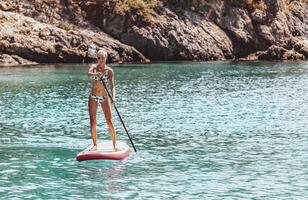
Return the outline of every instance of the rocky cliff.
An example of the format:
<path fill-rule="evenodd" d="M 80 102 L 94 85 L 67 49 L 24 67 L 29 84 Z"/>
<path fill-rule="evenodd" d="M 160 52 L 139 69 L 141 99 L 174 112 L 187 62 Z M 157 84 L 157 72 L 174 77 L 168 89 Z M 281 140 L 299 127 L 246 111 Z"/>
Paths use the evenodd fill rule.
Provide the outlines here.
<path fill-rule="evenodd" d="M 116 1 L 108 0 L 104 1 L 96 0 L 79 1 L 75 0 L 1 0 L 0 5 L 0 63 L 10 63 L 14 64 L 32 62 L 46 63 L 55 62 L 93 62 L 95 49 L 104 48 L 109 52 L 109 62 L 129 62 L 134 61 L 143 62 L 148 60 L 193 60 L 198 61 L 236 59 L 295 60 L 308 58 L 308 0 L 194 0 L 190 1 L 176 0 L 150 0 L 146 1 L 138 0 L 129 0 L 117 6 Z"/>

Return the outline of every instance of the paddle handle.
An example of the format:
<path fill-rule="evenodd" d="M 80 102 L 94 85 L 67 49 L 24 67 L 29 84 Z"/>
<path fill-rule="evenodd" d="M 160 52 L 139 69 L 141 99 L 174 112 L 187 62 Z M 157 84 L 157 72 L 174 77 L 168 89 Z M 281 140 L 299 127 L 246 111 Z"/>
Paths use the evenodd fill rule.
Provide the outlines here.
<path fill-rule="evenodd" d="M 121 122 L 128 137 L 132 145 L 135 152 L 137 152 L 134 144 L 128 132 L 123 120 L 122 119 L 122 118 L 115 104 L 113 104 L 114 107 Z M 113 102 L 113 100 L 111 95 L 103 79 L 101 77 L 101 80 L 104 86 L 105 90 L 106 90 L 109 97 L 111 101 L 112 104 Z"/>

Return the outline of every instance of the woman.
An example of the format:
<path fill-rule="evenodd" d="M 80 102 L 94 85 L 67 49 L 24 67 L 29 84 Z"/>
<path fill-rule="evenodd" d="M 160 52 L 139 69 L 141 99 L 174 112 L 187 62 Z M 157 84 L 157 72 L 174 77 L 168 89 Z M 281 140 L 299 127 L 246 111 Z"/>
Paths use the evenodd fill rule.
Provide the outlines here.
<path fill-rule="evenodd" d="M 88 76 L 92 77 L 91 95 L 90 95 L 88 100 L 88 104 L 90 119 L 90 123 L 91 135 L 93 142 L 93 146 L 90 150 L 96 150 L 97 146 L 97 136 L 96 121 L 97 107 L 100 105 L 104 113 L 105 118 L 107 123 L 113 144 L 114 150 L 116 150 L 116 134 L 114 126 L 112 119 L 111 108 L 111 103 L 106 90 L 101 80 L 103 80 L 108 89 L 112 94 L 112 103 L 115 104 L 115 93 L 114 78 L 114 74 L 112 69 L 106 65 L 107 56 L 107 52 L 103 50 L 99 50 L 97 53 L 97 64 L 91 65 L 88 72 Z"/>

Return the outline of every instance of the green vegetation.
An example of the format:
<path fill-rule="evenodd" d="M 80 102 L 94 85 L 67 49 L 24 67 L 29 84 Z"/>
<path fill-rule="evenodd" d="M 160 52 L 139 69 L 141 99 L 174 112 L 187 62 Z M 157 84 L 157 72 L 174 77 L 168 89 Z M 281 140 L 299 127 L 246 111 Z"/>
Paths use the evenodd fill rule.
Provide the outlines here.
<path fill-rule="evenodd" d="M 125 15 L 130 19 L 137 20 L 141 20 L 148 23 L 151 23 L 153 18 L 158 16 L 155 10 L 160 5 L 166 5 L 179 14 L 183 13 L 186 10 L 198 11 L 206 5 L 210 6 L 216 2 L 213 0 L 103 0 L 105 1 L 96 0 L 95 4 L 105 13 L 115 13 L 121 15 Z M 264 11 L 268 9 L 268 7 L 264 1 L 265 0 L 224 0 L 233 6 L 240 7 L 249 10 L 259 9 Z"/>
<path fill-rule="evenodd" d="M 181 15 L 187 10 L 197 11 L 201 8 L 203 8 L 207 3 L 208 5 L 210 0 L 163 0 L 165 4 L 166 5 L 173 9 L 177 14 Z"/>
<path fill-rule="evenodd" d="M 8 40 L 9 38 L 9 36 L 5 34 L 6 35 L 1 35 L 1 40 Z"/>
<path fill-rule="evenodd" d="M 213 0 L 189 0 L 191 1 L 183 0 L 164 0 L 165 3 L 170 6 L 175 8 L 176 11 L 182 11 L 190 9 L 196 9 L 197 10 L 202 7 L 206 5 L 210 5 L 215 3 L 215 1 Z M 251 10 L 258 9 L 263 10 L 267 10 L 267 6 L 264 0 L 223 0 L 228 3 L 229 3 L 233 6 L 240 7 Z"/>
<path fill-rule="evenodd" d="M 175 7 L 179 9 L 188 10 L 186 9 L 191 9 L 191 7 L 201 7 L 205 5 L 205 4 L 209 4 L 210 2 L 210 0 L 189 0 L 191 1 L 183 0 L 164 0 L 165 3 L 170 6 Z"/>
<path fill-rule="evenodd" d="M 58 25 L 58 27 L 67 31 L 72 30 L 78 29 L 79 28 L 75 25 L 67 22 L 62 22 L 62 23 Z"/>
<path fill-rule="evenodd" d="M 156 12 L 154 10 L 159 2 L 156 0 L 106 0 L 104 1 L 98 1 L 97 5 L 107 11 L 122 15 L 126 15 L 133 18 L 140 18 L 144 20 L 146 22 L 151 23 L 154 16 L 156 16 Z"/>
<path fill-rule="evenodd" d="M 259 9 L 260 10 L 265 11 L 269 8 L 268 7 L 264 1 L 262 0 L 226 0 L 229 1 L 232 5 L 244 8 L 251 10 Z"/>

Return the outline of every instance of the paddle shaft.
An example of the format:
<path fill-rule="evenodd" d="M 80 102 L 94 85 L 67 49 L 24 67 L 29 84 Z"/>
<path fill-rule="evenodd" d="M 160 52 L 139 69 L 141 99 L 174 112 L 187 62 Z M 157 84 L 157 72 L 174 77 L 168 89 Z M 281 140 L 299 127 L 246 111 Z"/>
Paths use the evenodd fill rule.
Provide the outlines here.
<path fill-rule="evenodd" d="M 115 104 L 113 104 L 114 107 L 121 122 L 130 141 L 133 147 L 135 152 L 137 152 L 133 142 L 128 132 L 123 120 L 122 119 L 122 118 Z M 101 80 L 109 97 L 111 101 L 112 104 L 113 102 L 113 100 L 111 95 L 103 79 L 101 77 Z"/>

